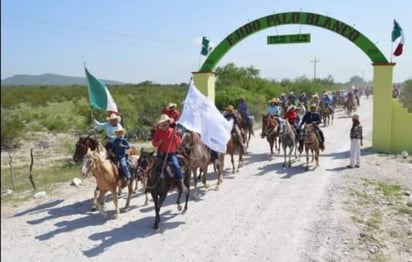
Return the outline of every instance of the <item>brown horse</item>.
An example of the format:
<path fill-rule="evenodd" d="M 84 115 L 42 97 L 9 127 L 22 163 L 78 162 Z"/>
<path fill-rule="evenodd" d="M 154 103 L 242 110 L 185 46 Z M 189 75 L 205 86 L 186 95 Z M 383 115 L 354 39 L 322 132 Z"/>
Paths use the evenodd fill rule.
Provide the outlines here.
<path fill-rule="evenodd" d="M 236 173 L 234 172 L 239 172 L 240 167 L 244 166 L 243 165 L 243 153 L 242 146 L 240 143 L 239 139 L 238 139 L 235 131 L 233 130 L 232 130 L 230 139 L 229 140 L 227 144 L 226 151 L 230 156 L 231 157 L 232 169 L 232 174 Z M 234 156 L 237 152 L 239 155 L 237 168 L 235 165 Z"/>
<path fill-rule="evenodd" d="M 266 137 L 267 142 L 268 141 L 270 149 L 270 157 L 273 157 L 274 153 L 273 148 L 275 145 L 275 149 L 279 154 L 280 148 L 280 143 L 278 140 L 280 129 L 279 131 L 279 126 L 278 122 L 275 117 L 270 115 L 264 114 L 262 114 L 262 129 L 261 136 L 262 138 Z"/>
<path fill-rule="evenodd" d="M 319 166 L 319 149 L 320 151 L 319 144 L 319 140 L 317 135 L 316 134 L 316 127 L 312 124 L 305 124 L 304 135 L 305 133 L 304 141 L 304 145 L 306 153 L 306 170 L 309 170 L 309 150 L 312 154 L 312 161 L 310 162 L 316 161 L 316 167 Z"/>
<path fill-rule="evenodd" d="M 198 178 L 197 173 L 198 168 L 202 177 L 202 183 L 207 190 L 210 187 L 207 183 L 207 175 L 208 165 L 212 163 L 211 160 L 211 150 L 207 146 L 202 143 L 201 139 L 200 134 L 191 131 L 187 131 L 183 134 L 181 147 L 183 150 L 185 155 L 189 161 L 189 168 L 193 174 L 194 184 L 194 194 L 195 198 L 198 198 L 197 180 Z M 214 165 L 215 172 L 217 171 L 217 176 L 218 181 L 216 187 L 217 190 L 222 181 L 223 169 L 219 168 L 219 162 L 217 167 Z"/>
<path fill-rule="evenodd" d="M 322 117 L 323 122 L 325 126 L 333 124 L 334 116 L 334 110 L 333 110 L 325 103 L 320 103 L 320 107 L 319 108 L 320 114 Z"/>
<path fill-rule="evenodd" d="M 89 150 L 83 158 L 83 162 L 81 170 L 82 177 L 87 177 L 90 172 L 96 177 L 96 184 L 99 189 L 99 193 L 97 201 L 97 208 L 103 217 L 107 218 L 107 214 L 105 213 L 104 208 L 105 196 L 107 192 L 111 192 L 113 198 L 113 202 L 115 207 L 115 213 L 113 219 L 117 218 L 119 214 L 117 187 L 118 187 L 118 177 L 117 168 L 112 164 L 110 160 L 104 158 L 96 151 Z"/>
<path fill-rule="evenodd" d="M 253 122 L 251 120 L 249 124 L 248 121 L 244 116 L 243 118 L 239 111 L 235 110 L 235 112 L 234 112 L 237 119 L 237 123 L 239 128 L 241 130 L 242 136 L 247 150 L 251 139 L 252 134 L 254 137 Z"/>

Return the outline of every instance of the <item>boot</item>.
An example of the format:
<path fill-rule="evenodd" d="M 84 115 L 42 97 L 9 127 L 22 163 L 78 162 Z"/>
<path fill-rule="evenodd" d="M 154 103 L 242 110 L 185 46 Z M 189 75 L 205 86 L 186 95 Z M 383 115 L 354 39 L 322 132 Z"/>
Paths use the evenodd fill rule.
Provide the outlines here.
<path fill-rule="evenodd" d="M 183 181 L 183 179 L 176 179 L 176 186 L 179 192 L 184 193 L 182 194 L 186 194 L 188 191 L 188 190 Z"/>

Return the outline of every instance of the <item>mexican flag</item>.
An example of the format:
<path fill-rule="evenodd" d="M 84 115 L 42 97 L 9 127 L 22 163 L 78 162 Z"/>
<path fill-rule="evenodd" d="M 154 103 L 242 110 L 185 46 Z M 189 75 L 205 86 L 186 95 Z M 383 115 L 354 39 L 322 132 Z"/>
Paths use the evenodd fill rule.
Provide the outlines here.
<path fill-rule="evenodd" d="M 394 20 L 394 27 L 392 31 L 392 42 L 396 41 L 399 37 L 400 39 L 400 40 L 393 54 L 395 56 L 399 56 L 402 54 L 403 50 L 404 40 L 405 42 L 403 31 L 399 24 L 398 24 L 396 20 Z"/>
<path fill-rule="evenodd" d="M 109 91 L 103 82 L 99 80 L 89 73 L 86 67 L 85 68 L 86 78 L 88 86 L 89 99 L 91 107 L 112 113 L 118 113 L 117 106 L 112 97 Z"/>

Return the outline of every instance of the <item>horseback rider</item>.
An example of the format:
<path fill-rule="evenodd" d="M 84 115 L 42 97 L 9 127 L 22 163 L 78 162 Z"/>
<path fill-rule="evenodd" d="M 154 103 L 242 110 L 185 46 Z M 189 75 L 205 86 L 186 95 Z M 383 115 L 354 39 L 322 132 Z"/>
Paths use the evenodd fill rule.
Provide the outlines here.
<path fill-rule="evenodd" d="M 161 114 L 165 114 L 172 118 L 173 118 L 174 122 L 170 124 L 170 127 L 173 128 L 176 126 L 176 122 L 179 120 L 180 114 L 180 113 L 177 108 L 177 105 L 178 104 L 170 102 L 167 107 L 162 108 L 161 113 Z"/>
<path fill-rule="evenodd" d="M 176 129 L 169 127 L 174 121 L 174 119 L 163 113 L 157 123 L 158 126 L 154 134 L 152 141 L 152 145 L 158 148 L 159 157 L 166 157 L 172 168 L 173 168 L 176 181 L 176 185 L 179 191 L 186 194 L 188 190 L 184 184 L 182 171 L 177 156 L 176 151 L 182 142 L 182 140 L 179 134 Z"/>
<path fill-rule="evenodd" d="M 127 165 L 127 160 L 128 156 L 125 150 L 130 148 L 130 146 L 127 140 L 124 136 L 125 135 L 125 131 L 122 126 L 117 126 L 114 130 L 115 135 L 116 137 L 113 141 L 112 150 L 114 154 L 116 160 L 118 160 L 122 173 L 123 177 L 122 182 L 122 188 L 123 188 L 130 183 L 131 175 L 130 171 Z"/>
<path fill-rule="evenodd" d="M 114 113 L 111 113 L 107 118 L 107 122 L 100 122 L 96 120 L 93 114 L 91 116 L 93 123 L 94 128 L 98 129 L 99 130 L 104 129 L 106 134 L 107 143 L 106 143 L 105 147 L 107 151 L 107 155 L 110 159 L 113 145 L 113 141 L 117 138 L 116 137 L 114 130 L 123 126 L 120 124 L 121 118 L 120 116 Z"/>
<path fill-rule="evenodd" d="M 334 111 L 332 101 L 332 99 L 328 91 L 325 91 L 322 97 L 322 101 L 330 110 L 332 112 Z"/>
<path fill-rule="evenodd" d="M 231 105 L 227 105 L 229 106 L 225 107 L 225 112 L 224 117 L 228 120 L 233 120 L 233 130 L 239 143 L 240 143 L 243 154 L 247 153 L 246 152 L 246 147 L 243 141 L 243 137 L 240 129 L 237 122 L 237 118 L 234 112 L 235 110 L 233 106 Z"/>
<path fill-rule="evenodd" d="M 293 105 L 289 105 L 287 109 L 287 111 L 284 116 L 284 120 L 285 119 L 289 122 L 293 129 L 295 133 L 296 134 L 297 134 L 296 125 L 297 120 L 298 116 L 295 109 L 297 108 Z"/>
<path fill-rule="evenodd" d="M 240 113 L 246 124 L 247 129 L 250 129 L 252 126 L 251 120 L 249 116 L 250 114 L 246 100 L 244 96 L 240 96 L 238 99 L 239 103 L 237 109 L 239 113 Z"/>
<path fill-rule="evenodd" d="M 307 112 L 304 116 L 301 123 L 300 124 L 300 130 L 304 124 L 313 124 L 316 130 L 316 135 L 318 136 L 319 142 L 319 146 L 322 151 L 325 149 L 324 144 L 324 136 L 322 131 L 318 126 L 321 122 L 321 118 L 319 113 L 317 110 L 317 105 L 313 103 L 310 107 L 310 111 Z"/>
<path fill-rule="evenodd" d="M 279 99 L 275 98 L 273 98 L 268 101 L 267 113 L 267 117 L 271 116 L 275 118 L 275 119 L 278 123 L 278 127 L 279 126 L 281 125 L 281 121 L 284 121 L 280 117 L 281 110 L 279 104 Z M 262 132 L 261 137 L 264 138 L 265 136 L 264 132 L 263 134 Z"/>
<path fill-rule="evenodd" d="M 291 91 L 288 96 L 288 99 L 289 105 L 295 105 L 296 97 L 293 91 Z"/>
<path fill-rule="evenodd" d="M 299 97 L 299 102 L 305 106 L 306 109 L 307 107 L 307 97 L 305 92 L 302 92 L 300 96 Z"/>

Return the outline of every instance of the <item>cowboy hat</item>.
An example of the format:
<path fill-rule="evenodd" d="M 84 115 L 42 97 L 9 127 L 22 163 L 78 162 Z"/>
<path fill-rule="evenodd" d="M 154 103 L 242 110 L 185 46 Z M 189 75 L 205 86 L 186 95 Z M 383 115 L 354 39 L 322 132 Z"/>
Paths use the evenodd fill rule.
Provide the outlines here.
<path fill-rule="evenodd" d="M 312 104 L 311 103 L 310 108 L 315 108 L 316 110 L 317 106 L 316 104 Z"/>
<path fill-rule="evenodd" d="M 316 98 L 314 97 L 318 98 L 318 94 L 317 93 L 313 95 L 312 94 L 312 98 Z"/>
<path fill-rule="evenodd" d="M 353 114 L 352 117 L 352 119 L 360 121 L 359 120 L 359 115 L 357 114 Z"/>
<path fill-rule="evenodd" d="M 243 96 L 239 96 L 238 99 L 239 100 L 244 100 L 245 102 L 245 96 L 241 95 Z"/>
<path fill-rule="evenodd" d="M 176 108 L 177 106 L 177 104 L 175 103 L 169 103 L 168 105 L 168 109 Z"/>
<path fill-rule="evenodd" d="M 225 107 L 225 110 L 233 112 L 234 111 L 234 107 L 231 105 L 227 105 L 229 106 Z"/>
<path fill-rule="evenodd" d="M 114 132 L 116 133 L 121 132 L 124 134 L 125 134 L 125 130 L 122 126 L 118 125 L 114 128 Z"/>
<path fill-rule="evenodd" d="M 293 95 L 295 93 L 292 91 L 288 94 Z"/>
<path fill-rule="evenodd" d="M 175 120 L 174 119 L 165 114 L 162 114 L 160 118 L 157 123 L 159 124 L 169 121 L 167 122 L 171 123 Z"/>
<path fill-rule="evenodd" d="M 289 111 L 296 108 L 295 107 L 294 105 L 289 105 L 287 109 L 287 111 Z"/>
<path fill-rule="evenodd" d="M 276 103 L 277 101 L 277 99 L 275 98 L 271 98 L 273 99 L 268 100 L 268 103 Z"/>
<path fill-rule="evenodd" d="M 121 119 L 121 117 L 113 113 L 112 114 L 111 113 L 109 117 L 107 117 L 108 122 L 109 121 L 112 120 L 116 120 L 120 121 Z"/>

